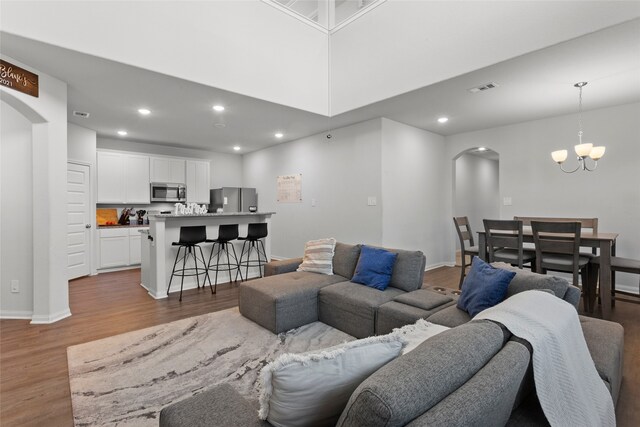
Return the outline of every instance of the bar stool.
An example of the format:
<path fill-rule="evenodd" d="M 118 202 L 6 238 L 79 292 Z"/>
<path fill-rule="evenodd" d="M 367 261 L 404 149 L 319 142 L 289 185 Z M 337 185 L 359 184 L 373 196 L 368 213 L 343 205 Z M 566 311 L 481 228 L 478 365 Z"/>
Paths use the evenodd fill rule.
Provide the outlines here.
<path fill-rule="evenodd" d="M 237 281 L 238 272 L 242 282 L 242 276 L 237 256 L 233 244 L 229 242 L 237 239 L 239 234 L 238 228 L 238 224 L 228 224 L 226 225 L 220 225 L 218 229 L 218 237 L 215 239 L 207 239 L 206 242 L 213 243 L 207 267 L 208 270 L 215 270 L 215 279 L 214 283 L 215 289 L 213 293 L 216 293 L 217 289 L 217 280 L 219 271 L 229 271 L 229 282 Z M 220 263 L 221 253 L 226 254 L 226 263 Z M 211 264 L 216 248 L 217 244 L 216 261 L 215 265 Z M 231 271 L 237 270 L 235 280 L 232 280 Z M 234 257 L 233 265 L 230 260 L 230 256 Z M 228 250 L 230 246 L 232 253 Z M 211 284 L 210 277 L 209 278 L 210 285 Z"/>
<path fill-rule="evenodd" d="M 205 275 L 203 283 L 203 288 L 206 284 L 206 280 L 208 276 L 207 266 L 205 260 L 202 249 L 198 244 L 206 241 L 206 226 L 181 226 L 180 231 L 179 242 L 172 242 L 172 246 L 178 246 L 178 250 L 176 256 L 167 292 L 168 297 L 171 285 L 174 275 L 181 275 L 181 284 L 179 301 L 183 300 L 182 299 L 184 276 L 196 276 L 197 285 L 200 289 L 199 278 L 200 273 Z M 187 257 L 191 257 L 194 261 L 194 267 L 186 267 Z M 180 259 L 183 262 L 182 268 L 175 269 Z M 198 263 L 201 263 L 201 273 L 198 268 Z M 209 278 L 209 283 L 213 294 L 213 289 Z M 181 259 L 180 258 L 180 253 L 183 249 L 183 255 Z M 197 250 L 201 253 L 198 259 Z"/>
<path fill-rule="evenodd" d="M 262 268 L 264 264 L 268 262 L 265 248 L 262 239 L 268 236 L 268 228 L 267 223 L 252 223 L 248 225 L 247 237 L 239 237 L 238 240 L 244 240 L 239 265 L 241 267 L 246 266 L 245 279 L 248 279 L 248 273 L 249 267 L 258 267 L 260 277 L 262 277 Z M 252 248 L 258 259 L 251 259 Z M 246 260 L 245 257 L 245 248 L 249 242 L 249 245 L 246 251 Z"/>

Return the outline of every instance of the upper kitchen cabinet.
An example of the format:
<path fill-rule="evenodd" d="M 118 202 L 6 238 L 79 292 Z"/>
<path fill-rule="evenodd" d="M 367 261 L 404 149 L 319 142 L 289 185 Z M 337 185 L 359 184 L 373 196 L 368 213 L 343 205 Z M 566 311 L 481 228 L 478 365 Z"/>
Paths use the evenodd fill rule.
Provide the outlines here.
<path fill-rule="evenodd" d="M 125 176 L 124 172 L 125 166 L 123 154 L 120 153 L 97 151 L 97 203 L 125 203 Z"/>
<path fill-rule="evenodd" d="M 97 151 L 97 203 L 141 203 L 146 204 L 150 203 L 149 168 L 149 156 L 106 151 Z"/>
<path fill-rule="evenodd" d="M 186 184 L 185 160 L 183 159 L 160 157 L 151 157 L 151 182 L 162 183 L 175 183 Z"/>
<path fill-rule="evenodd" d="M 149 156 L 139 155 L 124 155 L 126 184 L 125 182 L 125 203 L 135 203 L 150 204 L 150 161 Z"/>
<path fill-rule="evenodd" d="M 206 161 L 186 160 L 186 176 L 187 198 L 187 202 L 190 203 L 209 204 L 210 172 L 210 163 Z"/>

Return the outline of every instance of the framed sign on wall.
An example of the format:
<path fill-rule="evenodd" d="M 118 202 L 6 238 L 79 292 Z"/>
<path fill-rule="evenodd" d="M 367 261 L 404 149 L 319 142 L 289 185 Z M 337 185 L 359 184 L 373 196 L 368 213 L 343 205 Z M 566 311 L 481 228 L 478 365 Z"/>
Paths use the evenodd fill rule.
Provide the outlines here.
<path fill-rule="evenodd" d="M 291 175 L 283 175 L 277 177 L 277 202 L 282 203 L 302 203 L 301 183 L 302 179 L 302 174 L 293 174 Z"/>
<path fill-rule="evenodd" d="M 16 90 L 35 97 L 39 97 L 39 86 L 38 75 L 0 59 L 0 85 Z"/>

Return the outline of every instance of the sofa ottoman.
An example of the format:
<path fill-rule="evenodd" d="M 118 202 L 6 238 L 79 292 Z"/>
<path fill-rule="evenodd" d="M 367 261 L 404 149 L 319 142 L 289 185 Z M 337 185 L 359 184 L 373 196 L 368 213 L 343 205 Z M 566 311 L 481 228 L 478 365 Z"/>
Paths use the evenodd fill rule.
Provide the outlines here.
<path fill-rule="evenodd" d="M 427 289 L 419 289 L 419 290 L 400 295 L 394 298 L 394 300 L 379 306 L 376 318 L 376 334 L 379 335 L 390 333 L 393 329 L 414 323 L 420 318 L 426 319 L 436 312 L 456 303 L 451 297 L 445 296 Z"/>
<path fill-rule="evenodd" d="M 324 287 L 346 280 L 341 275 L 325 275 L 314 273 L 297 271 L 288 273 L 265 277 L 261 279 L 243 283 L 239 288 L 239 304 L 240 314 L 276 334 L 314 322 L 318 320 L 318 290 Z"/>

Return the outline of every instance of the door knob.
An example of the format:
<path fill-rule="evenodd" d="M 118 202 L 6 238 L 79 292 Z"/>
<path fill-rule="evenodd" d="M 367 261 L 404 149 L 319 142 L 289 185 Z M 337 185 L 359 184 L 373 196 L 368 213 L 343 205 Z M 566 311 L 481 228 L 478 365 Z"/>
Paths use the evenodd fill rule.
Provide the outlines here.
<path fill-rule="evenodd" d="M 91 224 L 86 224 L 85 227 L 86 228 L 88 229 L 91 228 Z"/>

